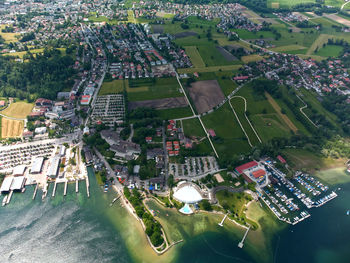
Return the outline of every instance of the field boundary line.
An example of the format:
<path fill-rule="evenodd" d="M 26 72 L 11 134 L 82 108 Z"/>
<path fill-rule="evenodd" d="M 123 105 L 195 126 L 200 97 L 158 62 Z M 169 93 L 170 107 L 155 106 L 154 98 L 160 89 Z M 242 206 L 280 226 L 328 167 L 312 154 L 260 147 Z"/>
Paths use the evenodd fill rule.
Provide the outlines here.
<path fill-rule="evenodd" d="M 301 109 L 299 109 L 302 114 L 317 128 L 318 128 L 318 125 L 317 125 L 304 113 L 303 109 L 307 108 L 308 107 L 307 105 L 301 98 L 297 93 L 296 95 L 300 101 L 305 105 L 299 108 Z"/>

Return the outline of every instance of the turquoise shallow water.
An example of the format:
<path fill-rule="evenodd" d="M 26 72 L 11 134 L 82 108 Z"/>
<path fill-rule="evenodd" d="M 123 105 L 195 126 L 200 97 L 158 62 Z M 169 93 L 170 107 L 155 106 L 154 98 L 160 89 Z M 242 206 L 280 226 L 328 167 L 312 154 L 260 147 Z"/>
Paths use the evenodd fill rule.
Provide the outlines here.
<path fill-rule="evenodd" d="M 86 194 L 85 183 L 81 183 L 79 195 L 75 193 L 75 184 L 69 185 L 67 197 L 63 197 L 63 184 L 57 187 L 56 197 L 51 197 L 53 185 L 50 186 L 47 198 L 42 201 L 40 191 L 35 200 L 31 199 L 34 189 L 29 186 L 24 194 L 20 193 L 14 195 L 9 205 L 5 207 L 0 207 L 0 262 L 121 262 L 132 262 L 120 234 L 107 217 L 105 211 L 111 209 L 104 193 L 99 189 L 92 173 L 90 175 L 90 189 L 91 197 L 87 198 Z M 341 186 L 342 190 L 338 192 L 339 197 L 320 208 L 311 210 L 312 217 L 295 226 L 287 228 L 273 237 L 274 258 L 271 262 L 284 263 L 304 262 L 311 263 L 350 263 L 350 216 L 346 216 L 346 212 L 350 207 L 350 184 Z M 228 235 L 209 232 L 195 237 L 185 237 L 185 243 L 179 247 L 177 262 L 216 262 L 256 262 L 243 250 L 237 248 L 237 239 Z M 113 195 L 107 198 L 112 199 Z M 114 220 L 119 220 L 117 216 Z"/>

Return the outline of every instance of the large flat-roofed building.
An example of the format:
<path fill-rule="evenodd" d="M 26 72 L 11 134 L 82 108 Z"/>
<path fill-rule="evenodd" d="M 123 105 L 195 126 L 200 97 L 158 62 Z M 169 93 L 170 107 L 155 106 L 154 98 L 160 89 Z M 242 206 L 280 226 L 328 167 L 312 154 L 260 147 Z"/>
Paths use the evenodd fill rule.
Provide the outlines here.
<path fill-rule="evenodd" d="M 11 185 L 10 190 L 17 191 L 21 191 L 25 184 L 25 177 L 23 176 L 17 176 L 19 177 L 14 177 Z"/>
<path fill-rule="evenodd" d="M 66 152 L 66 148 L 63 144 L 60 149 L 60 155 L 62 158 L 65 154 Z"/>
<path fill-rule="evenodd" d="M 47 172 L 47 176 L 52 178 L 56 178 L 57 177 L 60 161 L 60 157 L 58 156 L 56 156 L 52 158 L 49 166 Z"/>
<path fill-rule="evenodd" d="M 13 177 L 5 177 L 5 179 L 4 179 L 0 189 L 1 194 L 2 193 L 7 193 L 11 190 L 10 189 L 13 179 Z"/>
<path fill-rule="evenodd" d="M 35 159 L 34 157 L 31 168 L 31 172 L 32 174 L 36 174 L 41 172 L 44 160 L 44 157 L 36 157 Z"/>
<path fill-rule="evenodd" d="M 24 175 L 24 174 L 26 167 L 25 165 L 20 165 L 16 166 L 13 170 L 13 171 L 12 175 L 15 176 L 20 176 Z"/>

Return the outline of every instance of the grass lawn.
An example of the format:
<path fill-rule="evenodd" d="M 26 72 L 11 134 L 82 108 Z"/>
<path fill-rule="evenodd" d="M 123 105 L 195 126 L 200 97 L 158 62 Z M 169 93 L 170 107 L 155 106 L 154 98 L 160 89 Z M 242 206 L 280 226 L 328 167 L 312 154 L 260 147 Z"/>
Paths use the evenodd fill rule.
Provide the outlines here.
<path fill-rule="evenodd" d="M 268 7 L 277 8 L 277 7 L 282 8 L 286 8 L 294 6 L 299 4 L 310 3 L 315 3 L 315 0 L 267 0 L 267 5 Z"/>
<path fill-rule="evenodd" d="M 192 73 L 196 72 L 201 73 L 211 72 L 226 71 L 231 71 L 229 70 L 235 71 L 241 68 L 243 66 L 241 65 L 228 65 L 226 66 L 213 66 L 201 68 L 185 68 L 179 69 L 176 71 L 180 74 L 187 73 Z"/>
<path fill-rule="evenodd" d="M 20 102 L 16 102 L 11 104 L 9 107 L 2 111 L 0 112 L 4 115 L 11 117 L 23 119 L 27 117 L 31 112 L 34 106 L 34 104 L 21 101 Z"/>
<path fill-rule="evenodd" d="M 243 99 L 239 97 L 233 97 L 230 101 L 232 106 L 236 113 L 238 117 L 238 118 L 242 125 L 244 129 L 247 134 L 252 145 L 255 146 L 259 144 L 260 143 L 258 139 L 246 118 L 245 111 L 245 104 Z M 249 106 L 250 105 L 247 105 L 247 110 Z"/>
<path fill-rule="evenodd" d="M 233 63 L 232 61 L 228 61 L 218 50 L 214 44 L 209 44 L 205 45 L 199 45 L 198 48 L 199 53 L 205 64 L 210 67 L 211 66 L 228 65 L 232 65 Z"/>
<path fill-rule="evenodd" d="M 334 45 L 326 45 L 326 46 L 321 48 L 316 52 L 313 53 L 316 55 L 326 57 L 338 57 L 342 54 L 343 50 L 343 48 L 342 46 Z"/>
<path fill-rule="evenodd" d="M 225 157 L 229 158 L 235 155 L 248 152 L 250 149 L 248 142 L 235 117 L 228 103 L 227 103 L 219 109 L 201 118 L 207 130 L 208 129 L 213 129 L 218 137 L 213 139 L 213 142 L 218 153 L 220 157 Z"/>
<path fill-rule="evenodd" d="M 343 6 L 341 5 L 344 4 L 344 0 L 325 0 L 325 5 L 330 6 L 339 7 Z"/>
<path fill-rule="evenodd" d="M 273 32 L 269 31 L 263 31 L 253 32 L 243 29 L 233 29 L 235 30 L 232 30 L 238 34 L 240 38 L 245 39 L 259 39 L 270 38 L 274 38 L 275 36 Z"/>
<path fill-rule="evenodd" d="M 228 96 L 232 91 L 238 87 L 237 83 L 233 81 L 232 80 L 233 73 L 229 71 L 225 71 L 227 72 L 215 72 L 216 78 L 225 96 Z"/>
<path fill-rule="evenodd" d="M 201 56 L 198 51 L 196 46 L 186 46 L 185 49 L 186 53 L 190 58 L 192 63 L 195 68 L 200 68 L 205 67 L 205 64 Z"/>
<path fill-rule="evenodd" d="M 205 137 L 206 135 L 198 119 L 199 118 L 194 118 L 190 119 L 187 119 L 182 121 L 182 126 L 185 136 L 188 137 L 194 136 L 197 137 Z"/>
<path fill-rule="evenodd" d="M 271 50 L 278 52 L 292 51 L 296 50 L 300 50 L 307 49 L 304 46 L 292 44 L 293 45 L 279 46 L 281 47 L 272 48 Z"/>
<path fill-rule="evenodd" d="M 158 99 L 168 98 L 175 97 L 180 97 L 184 95 L 179 91 L 180 88 L 176 78 L 160 78 L 155 80 L 149 79 L 143 79 L 131 80 L 124 82 L 127 88 L 128 96 L 129 101 L 138 101 Z"/>
<path fill-rule="evenodd" d="M 124 80 L 112 80 L 114 81 L 107 82 L 103 82 L 103 83 L 100 90 L 98 95 L 102 95 L 115 94 L 123 92 L 124 88 Z"/>
<path fill-rule="evenodd" d="M 0 34 L 4 39 L 6 43 L 15 42 L 19 41 L 18 40 L 17 37 L 21 35 L 18 33 L 5 33 L 1 32 L 1 29 L 5 28 L 6 26 L 5 24 L 1 24 L 0 27 Z"/>
<path fill-rule="evenodd" d="M 350 176 L 345 173 L 345 160 L 339 159 L 325 158 L 310 151 L 303 149 L 283 149 L 283 155 L 286 159 L 288 163 L 293 169 L 300 170 L 305 170 L 317 176 L 327 183 L 334 184 L 350 181 Z"/>
<path fill-rule="evenodd" d="M 160 117 L 161 118 L 167 120 L 180 118 L 187 117 L 193 115 L 192 111 L 191 111 L 190 107 L 184 107 L 180 108 L 175 108 L 169 109 L 157 110 L 157 112 Z"/>
<path fill-rule="evenodd" d="M 27 54 L 27 51 L 21 51 L 17 52 L 9 53 L 5 53 L 2 55 L 7 56 L 17 56 L 22 59 L 25 54 Z M 38 49 L 33 49 L 29 50 L 35 57 L 35 54 L 41 53 L 45 50 L 42 48 Z"/>
<path fill-rule="evenodd" d="M 255 62 L 263 60 L 263 57 L 259 55 L 255 54 L 251 55 L 243 56 L 242 55 L 241 60 L 246 64 L 250 62 Z"/>
<path fill-rule="evenodd" d="M 290 129 L 289 128 L 268 101 L 263 97 L 257 96 L 254 92 L 252 87 L 250 83 L 241 89 L 236 95 L 243 96 L 247 101 L 247 110 L 249 118 L 252 124 L 256 130 L 260 137 L 263 142 L 265 142 L 277 137 L 287 137 L 291 135 Z"/>
<path fill-rule="evenodd" d="M 337 116 L 332 113 L 326 110 L 317 99 L 317 97 L 318 95 L 314 92 L 306 90 L 307 89 L 301 88 L 303 89 L 300 89 L 302 97 L 301 95 L 301 97 L 307 104 L 308 105 L 314 109 L 320 114 L 326 117 L 326 119 L 330 122 L 336 127 L 340 128 L 339 126 Z M 308 108 L 304 109 L 307 110 Z"/>

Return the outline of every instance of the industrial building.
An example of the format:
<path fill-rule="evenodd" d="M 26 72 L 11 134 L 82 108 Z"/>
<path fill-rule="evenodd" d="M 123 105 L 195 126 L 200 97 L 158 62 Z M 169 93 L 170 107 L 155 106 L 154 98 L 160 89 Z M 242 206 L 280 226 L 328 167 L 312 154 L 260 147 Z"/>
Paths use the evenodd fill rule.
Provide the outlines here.
<path fill-rule="evenodd" d="M 14 177 L 10 176 L 12 177 L 5 177 L 5 178 L 1 186 L 0 191 L 3 195 L 5 192 L 5 194 L 11 191 L 20 191 L 24 188 L 26 179 L 25 178 L 24 176 L 20 176 Z"/>
<path fill-rule="evenodd" d="M 41 172 L 44 160 L 44 157 L 36 157 L 35 159 L 34 157 L 31 168 L 31 172 L 32 174 L 36 174 Z"/>

